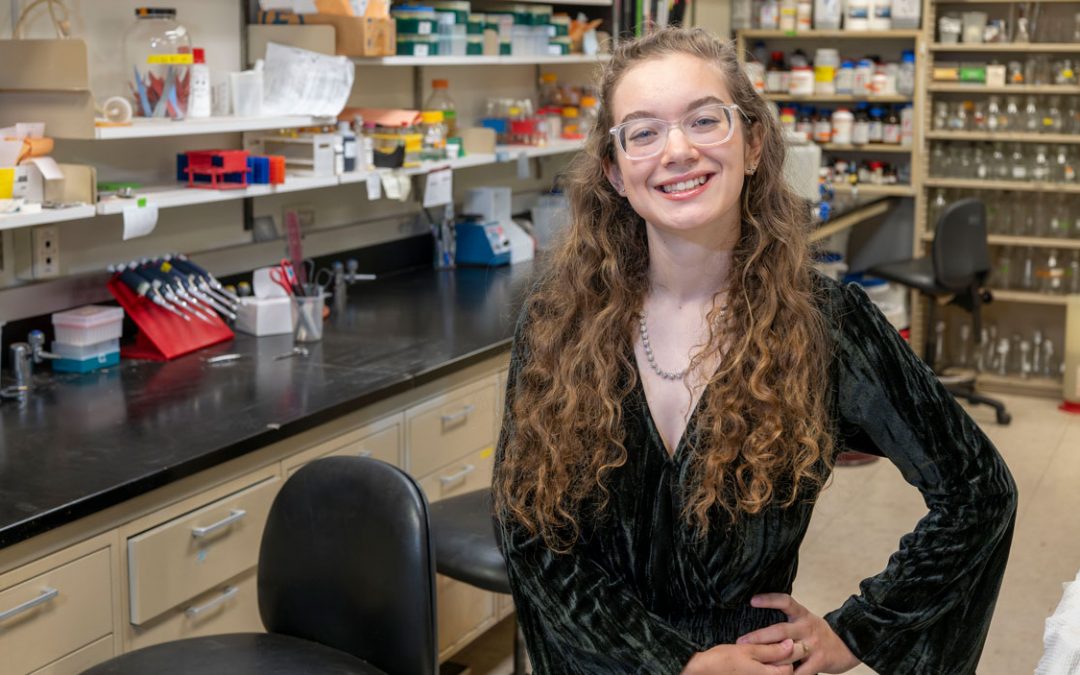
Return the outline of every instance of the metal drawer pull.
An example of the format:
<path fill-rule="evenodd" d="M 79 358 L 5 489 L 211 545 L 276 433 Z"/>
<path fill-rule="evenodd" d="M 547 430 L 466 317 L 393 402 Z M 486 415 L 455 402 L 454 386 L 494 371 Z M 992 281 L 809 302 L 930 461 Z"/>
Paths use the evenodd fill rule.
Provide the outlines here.
<path fill-rule="evenodd" d="M 465 406 L 460 412 L 450 415 L 442 415 L 441 418 L 443 426 L 452 425 L 466 420 L 469 414 L 475 411 L 475 406 L 471 404 Z"/>
<path fill-rule="evenodd" d="M 465 478 L 477 468 L 473 465 L 469 464 L 464 466 L 460 471 L 454 474 L 446 476 L 441 476 L 439 479 L 444 490 L 451 488 L 464 481 Z"/>
<path fill-rule="evenodd" d="M 196 618 L 201 614 L 217 607 L 238 594 L 239 590 L 237 586 L 230 586 L 225 588 L 219 596 L 200 606 L 187 608 L 185 611 L 185 615 L 190 618 Z"/>
<path fill-rule="evenodd" d="M 202 538 L 212 533 L 238 521 L 246 515 L 246 511 L 242 509 L 234 509 L 229 516 L 213 524 L 203 527 L 196 527 L 192 528 L 192 536 L 196 538 Z"/>
<path fill-rule="evenodd" d="M 55 598 L 59 595 L 58 589 L 47 587 L 42 590 L 38 596 L 1 613 L 0 614 L 0 623 L 34 607 L 41 605 Z"/>
<path fill-rule="evenodd" d="M 367 458 L 371 456 L 373 451 L 369 450 L 361 450 L 358 454 L 359 457 L 363 458 Z"/>

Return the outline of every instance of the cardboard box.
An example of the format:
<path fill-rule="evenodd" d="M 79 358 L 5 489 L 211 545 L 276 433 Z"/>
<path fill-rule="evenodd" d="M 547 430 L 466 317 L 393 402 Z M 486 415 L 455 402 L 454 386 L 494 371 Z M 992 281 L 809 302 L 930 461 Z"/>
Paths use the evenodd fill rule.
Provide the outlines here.
<path fill-rule="evenodd" d="M 335 28 L 335 53 L 339 55 L 354 56 L 387 56 L 396 54 L 396 28 L 393 18 L 356 17 L 325 14 L 302 15 L 306 24 L 331 25 Z"/>

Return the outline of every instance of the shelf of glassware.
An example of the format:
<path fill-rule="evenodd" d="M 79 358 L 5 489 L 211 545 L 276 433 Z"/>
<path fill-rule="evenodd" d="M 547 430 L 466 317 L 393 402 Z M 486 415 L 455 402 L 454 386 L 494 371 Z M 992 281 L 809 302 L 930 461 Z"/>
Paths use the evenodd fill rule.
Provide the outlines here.
<path fill-rule="evenodd" d="M 945 43 L 930 43 L 927 48 L 933 52 L 972 53 L 1080 53 L 1080 43 Z"/>
<path fill-rule="evenodd" d="M 982 84 L 966 84 L 951 82 L 932 82 L 927 85 L 927 91 L 933 93 L 992 94 L 1049 94 L 1080 95 L 1080 86 L 1071 84 L 1065 85 L 1026 85 L 1016 84 L 992 87 Z"/>
<path fill-rule="evenodd" d="M 818 143 L 823 151 L 868 153 L 909 154 L 914 150 L 911 146 L 905 146 L 893 144 L 876 143 L 872 143 L 861 145 L 839 144 L 833 143 Z"/>
<path fill-rule="evenodd" d="M 497 65 L 539 65 L 562 64 L 593 64 L 610 60 L 610 54 L 589 55 L 574 54 L 560 56 L 416 56 L 356 57 L 352 59 L 356 65 L 385 66 L 474 66 Z"/>
<path fill-rule="evenodd" d="M 799 96 L 777 93 L 765 93 L 764 97 L 769 100 L 777 102 L 810 103 L 856 103 L 860 102 L 877 103 L 909 103 L 913 100 L 911 96 L 895 95 L 873 95 L 861 96 L 838 94 L 832 95 L 818 94 L 807 96 Z"/>
<path fill-rule="evenodd" d="M 1059 379 L 1040 377 L 1024 377 L 1017 375 L 1003 375 L 987 373 L 979 373 L 976 377 L 976 385 L 981 389 L 988 389 L 997 390 L 1008 393 L 1025 393 L 1047 397 L 1060 397 L 1063 390 L 1063 382 Z"/>
<path fill-rule="evenodd" d="M 940 5 L 975 4 L 1016 4 L 1018 0 L 934 0 L 935 4 Z M 1041 0 L 1041 4 L 1073 4 L 1078 0 Z"/>
<path fill-rule="evenodd" d="M 925 132 L 926 137 L 931 140 L 960 141 L 1018 142 L 1023 143 L 1069 144 L 1080 144 L 1080 134 L 1062 134 L 1011 132 L 965 131 L 954 131 L 938 130 Z"/>
<path fill-rule="evenodd" d="M 929 177 L 922 182 L 927 187 L 955 188 L 975 190 L 1001 190 L 1031 192 L 1053 192 L 1075 194 L 1080 194 L 1080 184 L 1070 184 L 1047 182 L 1019 181 L 987 180 L 955 178 Z"/>
<path fill-rule="evenodd" d="M 1029 246 L 1039 248 L 1053 248 L 1067 250 L 1080 249 L 1080 239 L 1072 238 L 1060 238 L 990 234 L 987 239 L 989 245 L 1002 246 L 1020 247 Z M 923 234 L 922 239 L 927 242 L 933 241 L 934 237 L 933 233 L 928 232 Z"/>
<path fill-rule="evenodd" d="M 901 40 L 912 40 L 920 37 L 921 31 L 917 29 L 902 29 L 879 31 L 829 30 L 814 30 L 795 32 L 790 32 L 778 30 L 746 29 L 738 31 L 744 39 L 783 39 L 787 40 L 800 39 L 841 39 L 864 40 L 894 39 Z"/>
<path fill-rule="evenodd" d="M 995 302 L 1006 302 L 1020 304 L 1050 305 L 1063 307 L 1067 304 L 1069 295 L 1055 295 L 1029 291 L 995 289 L 991 289 L 992 294 Z"/>
<path fill-rule="evenodd" d="M 911 185 L 888 185 L 860 184 L 853 186 L 845 184 L 833 184 L 834 191 L 840 193 L 846 193 L 857 192 L 868 195 L 881 195 L 905 197 L 913 197 L 915 194 L 915 188 Z"/>

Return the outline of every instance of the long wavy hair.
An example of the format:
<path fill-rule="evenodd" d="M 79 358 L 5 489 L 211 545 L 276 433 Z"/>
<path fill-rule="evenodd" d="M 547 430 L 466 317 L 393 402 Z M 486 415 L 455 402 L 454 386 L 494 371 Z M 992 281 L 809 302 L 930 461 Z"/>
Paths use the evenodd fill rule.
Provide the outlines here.
<path fill-rule="evenodd" d="M 673 54 L 689 54 L 720 67 L 734 101 L 746 115 L 744 130 L 761 138 L 761 156 L 756 173 L 745 178 L 741 194 L 741 229 L 733 255 L 725 312 L 714 305 L 707 318 L 710 338 L 692 359 L 691 369 L 718 351 L 724 355 L 702 396 L 696 434 L 686 450 L 692 453 L 682 515 L 703 539 L 720 510 L 735 524 L 741 514 L 756 514 L 775 501 L 787 506 L 816 497 L 831 467 L 833 448 L 826 408 L 827 333 L 814 296 L 806 205 L 789 188 L 783 173 L 785 149 L 780 127 L 739 65 L 734 46 L 700 29 L 666 28 L 642 38 L 620 43 L 600 76 L 600 117 L 567 172 L 571 222 L 525 308 L 527 327 L 516 346 L 520 361 L 494 485 L 495 507 L 501 518 L 515 520 L 553 549 L 567 551 L 581 534 L 582 518 L 601 515 L 610 497 L 604 478 L 627 461 L 622 403 L 638 384 L 632 346 L 648 285 L 649 257 L 645 222 L 604 177 L 604 167 L 615 160 L 611 100 L 625 73 L 639 63 Z"/>

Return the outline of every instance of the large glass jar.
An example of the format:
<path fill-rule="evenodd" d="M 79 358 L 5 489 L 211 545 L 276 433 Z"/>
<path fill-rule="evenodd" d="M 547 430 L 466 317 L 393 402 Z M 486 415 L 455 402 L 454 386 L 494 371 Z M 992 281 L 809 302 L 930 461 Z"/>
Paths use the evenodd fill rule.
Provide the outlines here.
<path fill-rule="evenodd" d="M 136 20 L 124 33 L 124 44 L 128 82 L 136 116 L 182 119 L 186 116 L 189 88 L 190 67 L 193 62 L 191 40 L 185 28 L 176 22 L 176 10 L 171 8 L 158 8 L 140 7 L 135 10 Z"/>

